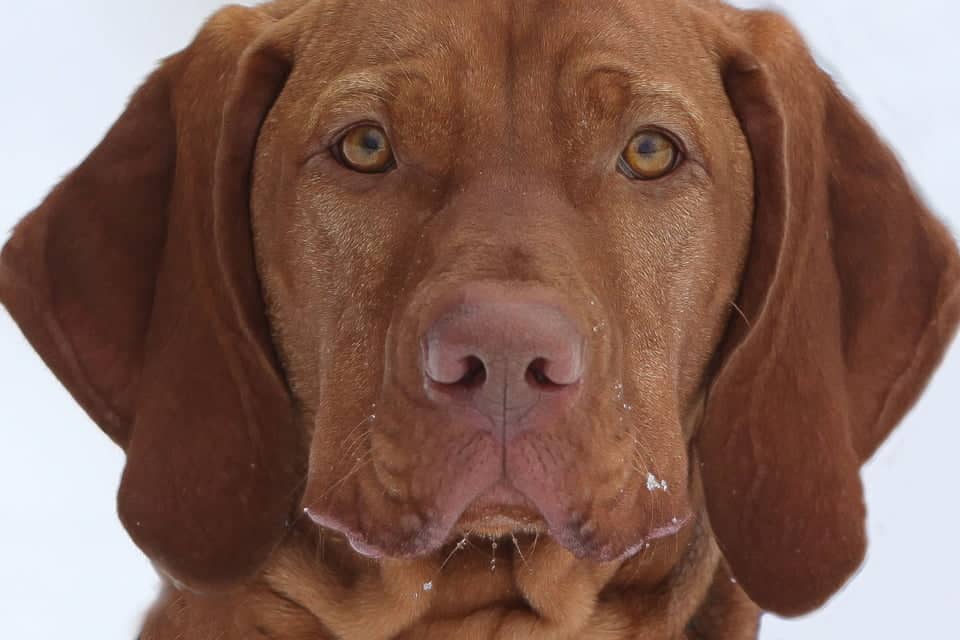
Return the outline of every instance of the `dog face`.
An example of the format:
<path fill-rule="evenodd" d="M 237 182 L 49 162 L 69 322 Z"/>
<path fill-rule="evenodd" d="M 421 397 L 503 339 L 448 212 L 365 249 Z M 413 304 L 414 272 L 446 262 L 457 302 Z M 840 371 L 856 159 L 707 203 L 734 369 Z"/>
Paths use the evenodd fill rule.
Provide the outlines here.
<path fill-rule="evenodd" d="M 372 555 L 419 555 L 436 549 L 453 535 L 544 530 L 579 556 L 606 561 L 633 554 L 647 541 L 673 533 L 694 514 L 686 493 L 689 463 L 687 448 L 704 390 L 705 372 L 732 310 L 749 236 L 752 202 L 750 152 L 707 48 L 689 49 L 693 26 L 652 6 L 583 8 L 555 5 L 547 17 L 526 6 L 512 16 L 492 5 L 381 8 L 360 4 L 350 22 L 321 25 L 302 55 L 316 63 L 296 67 L 262 128 L 254 170 L 252 209 L 256 253 L 275 339 L 312 444 L 304 504 L 319 523 L 344 532 L 359 551 Z M 367 142 L 391 155 L 370 172 L 349 163 L 353 135 L 382 136 Z M 547 373 L 539 382 L 533 376 L 538 365 Z"/>
<path fill-rule="evenodd" d="M 788 615 L 815 608 L 847 579 L 864 554 L 862 491 L 857 470 L 913 402 L 939 359 L 960 317 L 960 269 L 953 240 L 913 194 L 895 159 L 813 62 L 793 28 L 773 13 L 740 12 L 716 2 L 632 3 L 425 2 L 379 3 L 280 0 L 255 9 L 227 8 L 211 20 L 188 49 L 172 57 L 150 78 L 97 150 L 21 223 L 0 260 L 0 296 L 38 350 L 90 414 L 127 452 L 119 513 L 134 539 L 166 574 L 195 590 L 222 588 L 257 573 L 298 513 L 344 535 L 361 555 L 384 559 L 434 554 L 466 535 L 547 535 L 585 563 L 623 560 L 704 520 L 742 587 L 760 606 Z"/>

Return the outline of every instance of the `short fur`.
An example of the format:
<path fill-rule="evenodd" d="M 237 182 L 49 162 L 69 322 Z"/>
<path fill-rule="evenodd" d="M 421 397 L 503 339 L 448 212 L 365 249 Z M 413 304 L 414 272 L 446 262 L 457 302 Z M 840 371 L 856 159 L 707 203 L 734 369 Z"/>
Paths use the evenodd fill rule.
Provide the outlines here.
<path fill-rule="evenodd" d="M 954 240 L 917 198 L 895 158 L 814 62 L 796 31 L 776 13 L 738 11 L 714 0 L 553 2 L 526 0 L 279 0 L 254 8 L 227 7 L 212 18 L 187 49 L 162 63 L 95 151 L 19 224 L 0 258 L 0 298 L 37 350 L 93 419 L 128 455 L 119 495 L 119 514 L 131 536 L 169 581 L 143 628 L 142 640 L 222 638 L 407 638 L 754 639 L 761 610 L 794 616 L 819 607 L 853 574 L 866 552 L 860 467 L 914 404 L 960 323 L 960 262 Z M 565 311 L 592 336 L 582 399 L 568 417 L 513 444 L 504 465 L 538 473 L 571 521 L 561 535 L 504 531 L 499 544 L 436 524 L 438 505 L 451 503 L 458 487 L 484 482 L 484 458 L 468 453 L 463 434 L 418 399 L 417 343 L 422 324 L 459 286 L 478 281 L 558 291 Z M 616 158 L 633 131 L 651 123 L 678 133 L 687 159 L 668 179 L 634 184 L 616 172 Z M 345 126 L 370 119 L 384 124 L 398 153 L 398 169 L 381 177 L 350 173 L 326 151 Z M 305 508 L 329 515 L 389 557 L 370 560 L 302 515 Z M 672 521 L 677 534 L 654 540 L 649 532 Z M 648 473 L 669 489 L 648 491 Z M 426 534 L 447 536 L 432 548 Z"/>

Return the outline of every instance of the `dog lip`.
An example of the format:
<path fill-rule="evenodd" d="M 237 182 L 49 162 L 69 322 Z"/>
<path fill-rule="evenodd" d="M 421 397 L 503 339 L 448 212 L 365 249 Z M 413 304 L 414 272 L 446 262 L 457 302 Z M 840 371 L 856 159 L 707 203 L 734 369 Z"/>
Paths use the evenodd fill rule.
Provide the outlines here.
<path fill-rule="evenodd" d="M 535 505 L 521 492 L 508 482 L 501 480 L 479 494 L 468 507 L 466 511 L 477 510 L 488 510 L 494 508 L 519 509 L 536 511 Z"/>
<path fill-rule="evenodd" d="M 338 519 L 332 517 L 325 514 L 314 512 L 308 507 L 303 510 L 313 522 L 320 527 L 334 531 L 342 534 L 350 545 L 352 549 L 362 556 L 373 559 L 382 559 L 385 555 L 381 550 L 367 542 L 364 536 Z"/>
<path fill-rule="evenodd" d="M 388 557 L 416 557 L 432 552 L 451 540 L 450 536 L 479 535 L 495 538 L 518 533 L 546 533 L 577 557 L 602 562 L 621 562 L 633 557 L 658 540 L 676 535 L 694 519 L 692 514 L 673 518 L 668 522 L 650 530 L 638 541 L 625 547 L 586 539 L 570 529 L 570 522 L 565 519 L 561 525 L 541 512 L 527 496 L 505 481 L 500 481 L 485 490 L 471 502 L 452 526 L 444 526 L 446 534 L 441 536 L 439 529 L 424 532 L 416 539 L 395 546 L 372 543 L 365 534 L 336 517 L 314 511 L 308 507 L 303 510 L 317 526 L 342 534 L 355 552 L 366 558 L 378 560 Z"/>
<path fill-rule="evenodd" d="M 692 521 L 693 516 L 689 514 L 681 518 L 674 518 L 668 523 L 652 530 L 640 541 L 633 545 L 629 546 L 620 554 L 610 558 L 601 557 L 602 561 L 620 562 L 631 558 L 639 553 L 653 542 L 658 540 L 676 535 Z"/>
<path fill-rule="evenodd" d="M 543 517 L 533 503 L 521 492 L 505 481 L 500 481 L 483 492 L 470 503 L 458 520 L 456 528 L 461 531 L 497 536 L 519 531 L 532 532 L 545 530 L 545 523 Z"/>
<path fill-rule="evenodd" d="M 352 549 L 362 556 L 372 559 L 382 559 L 384 556 L 383 552 L 374 546 L 368 544 L 356 536 L 347 534 L 346 537 Z"/>

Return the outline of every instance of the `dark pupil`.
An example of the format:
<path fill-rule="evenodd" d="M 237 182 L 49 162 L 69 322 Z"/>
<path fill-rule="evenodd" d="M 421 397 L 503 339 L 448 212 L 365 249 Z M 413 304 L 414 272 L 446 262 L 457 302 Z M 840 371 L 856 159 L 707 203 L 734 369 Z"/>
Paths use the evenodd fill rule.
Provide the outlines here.
<path fill-rule="evenodd" d="M 655 155 L 659 150 L 659 146 L 654 138 L 650 137 L 643 137 L 638 143 L 637 148 L 637 152 L 642 155 Z"/>
<path fill-rule="evenodd" d="M 364 150 L 373 153 L 380 151 L 382 148 L 382 142 L 380 136 L 376 133 L 371 131 L 365 134 L 362 138 L 361 144 Z"/>

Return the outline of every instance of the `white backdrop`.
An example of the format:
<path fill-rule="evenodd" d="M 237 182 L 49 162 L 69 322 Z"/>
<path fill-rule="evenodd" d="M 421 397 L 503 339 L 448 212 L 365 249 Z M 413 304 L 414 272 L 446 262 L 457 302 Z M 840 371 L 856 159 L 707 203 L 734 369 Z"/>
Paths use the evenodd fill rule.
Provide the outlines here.
<path fill-rule="evenodd" d="M 0 636 L 13 639 L 123 640 L 133 638 L 142 612 L 154 596 L 158 582 L 148 563 L 128 539 L 115 517 L 114 497 L 123 459 L 119 451 L 95 428 L 29 348 L 8 316 L 0 311 Z M 123 108 L 127 98 L 158 59 L 184 46 L 219 0 L 91 0 L 62 2 L 2 0 L 4 32 L 0 47 L 0 238 L 93 148 Z M 822 611 L 799 621 L 764 620 L 763 640 L 864 638 L 883 639 L 949 637 L 955 633 L 956 608 L 960 603 L 960 503 L 957 499 L 960 440 L 960 348 L 955 346 L 919 406 L 865 470 L 871 542 L 869 559 L 859 576 Z M 897 150 L 932 207 L 956 229 L 960 229 L 960 73 L 960 39 L 956 35 L 960 6 L 951 0 L 780 0 L 778 5 L 797 21 L 823 62 Z"/>

